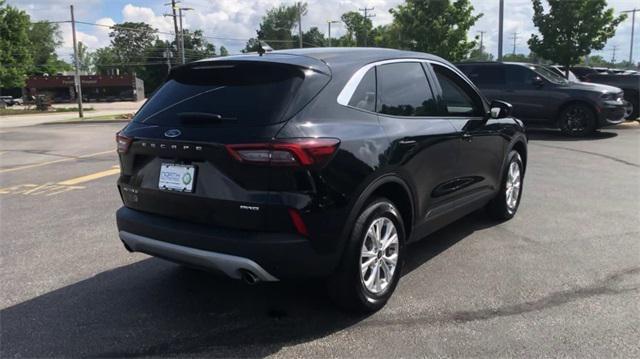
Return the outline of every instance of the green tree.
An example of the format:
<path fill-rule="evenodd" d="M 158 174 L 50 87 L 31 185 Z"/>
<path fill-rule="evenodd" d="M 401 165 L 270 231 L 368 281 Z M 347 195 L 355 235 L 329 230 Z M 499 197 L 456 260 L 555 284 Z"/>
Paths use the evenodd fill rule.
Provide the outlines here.
<path fill-rule="evenodd" d="M 589 56 L 588 64 L 589 66 L 600 67 L 611 67 L 614 65 L 609 61 L 608 61 L 601 56 L 599 55 L 592 55 L 594 56 Z M 585 64 L 586 65 L 584 62 L 584 57 L 582 57 L 580 62 L 581 64 Z"/>
<path fill-rule="evenodd" d="M 29 35 L 30 44 L 29 47 L 31 51 L 34 64 L 33 68 L 29 70 L 28 74 L 54 74 L 72 69 L 71 65 L 63 60 L 59 59 L 55 51 L 58 47 L 62 45 L 62 39 L 59 24 L 45 21 L 39 21 L 30 24 Z"/>
<path fill-rule="evenodd" d="M 94 56 L 94 64 L 96 73 L 102 75 L 108 75 L 115 74 L 116 70 L 120 67 L 120 61 L 117 56 L 113 48 L 109 46 L 108 47 L 100 48 L 95 51 Z"/>
<path fill-rule="evenodd" d="M 228 56 L 229 54 L 228 50 L 225 48 L 227 47 L 221 46 L 219 52 L 219 56 Z"/>
<path fill-rule="evenodd" d="M 326 42 L 324 34 L 316 27 L 312 27 L 307 31 L 303 33 L 303 47 L 321 47 L 325 46 L 325 42 Z M 294 43 L 298 43 L 298 34 L 293 36 Z"/>
<path fill-rule="evenodd" d="M 202 30 L 188 31 L 190 30 L 184 30 L 184 40 L 185 58 L 186 62 L 190 62 L 204 58 L 216 56 L 215 47 L 213 44 L 208 42 L 205 38 Z M 171 43 L 175 49 L 175 41 Z"/>
<path fill-rule="evenodd" d="M 367 40 L 367 45 L 372 45 L 374 36 L 371 32 L 373 26 L 370 19 L 355 11 L 350 11 L 342 15 L 341 19 L 344 24 L 347 31 L 345 35 L 339 40 L 340 46 L 365 46 L 365 37 Z"/>
<path fill-rule="evenodd" d="M 23 11 L 5 4 L 3 0 L 0 0 L 0 88 L 8 88 L 23 87 L 25 83 L 26 75 L 33 65 L 33 54 L 31 50 L 29 37 L 30 19 L 28 15 Z"/>
<path fill-rule="evenodd" d="M 141 63 L 143 63 L 146 57 L 146 52 L 148 48 L 152 47 L 157 37 L 157 30 L 145 23 L 137 22 L 125 22 L 123 23 L 114 25 L 109 35 L 111 38 L 111 46 L 113 53 L 120 64 L 120 71 L 126 73 L 133 73 L 141 70 Z"/>
<path fill-rule="evenodd" d="M 295 42 L 292 31 L 298 22 L 298 5 L 294 4 L 289 6 L 283 5 L 268 10 L 266 15 L 263 17 L 261 22 L 257 31 L 257 38 L 251 38 L 247 43 L 243 52 L 249 52 L 256 51 L 259 40 L 266 41 L 274 50 L 292 48 Z M 307 9 L 307 3 L 300 4 L 302 14 L 306 13 Z"/>
<path fill-rule="evenodd" d="M 475 41 L 468 41 L 467 36 L 468 31 L 483 14 L 473 15 L 474 9 L 469 0 L 457 0 L 453 1 L 445 0 L 434 1 L 428 0 L 407 0 L 405 4 L 400 5 L 390 11 L 394 18 L 393 22 L 398 31 L 396 47 L 410 50 L 433 53 L 452 61 L 459 61 L 467 57 L 470 52 L 476 45 Z"/>
<path fill-rule="evenodd" d="M 546 12 L 541 0 L 533 0 L 533 6 L 534 12 L 533 21 L 541 35 L 534 34 L 528 41 L 530 49 L 542 57 L 553 61 L 564 66 L 568 69 L 579 62 L 582 58 L 593 50 L 601 50 L 609 38 L 613 37 L 617 26 L 626 18 L 626 13 L 616 17 L 612 8 L 607 9 L 607 0 L 574 0 L 570 1 L 558 0 L 547 0 L 549 8 Z"/>
<path fill-rule="evenodd" d="M 468 60 L 479 61 L 491 61 L 495 60 L 493 54 L 485 52 L 484 50 L 484 46 L 483 45 L 483 49 L 477 48 L 473 49 L 470 53 L 468 59 Z"/>
<path fill-rule="evenodd" d="M 531 61 L 531 59 L 528 55 L 520 54 L 507 54 L 503 56 L 503 61 L 510 62 L 524 62 L 526 63 Z"/>
<path fill-rule="evenodd" d="M 87 74 L 92 74 L 94 70 L 94 54 L 88 50 L 88 48 L 85 44 L 78 40 L 77 45 L 78 65 L 80 72 Z M 75 59 L 73 55 L 71 55 L 72 63 L 75 67 Z"/>
<path fill-rule="evenodd" d="M 177 63 L 177 55 L 171 47 L 171 43 L 156 39 L 152 45 L 146 49 L 145 60 L 145 65 L 141 67 L 137 74 L 138 77 L 144 81 L 145 89 L 145 95 L 150 95 L 165 81 L 171 65 Z M 185 50 L 186 48 L 186 40 L 185 42 Z M 166 56 L 169 56 L 168 60 Z"/>

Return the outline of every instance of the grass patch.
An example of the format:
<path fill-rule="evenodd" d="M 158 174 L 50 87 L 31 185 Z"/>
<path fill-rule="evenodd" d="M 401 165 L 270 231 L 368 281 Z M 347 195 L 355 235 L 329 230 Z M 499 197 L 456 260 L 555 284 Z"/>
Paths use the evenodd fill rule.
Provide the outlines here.
<path fill-rule="evenodd" d="M 77 107 L 66 107 L 62 108 L 53 108 L 48 111 L 41 111 L 31 108 L 32 109 L 26 108 L 20 109 L 10 108 L 0 109 L 0 116 L 18 115 L 31 114 L 39 114 L 54 113 L 75 112 L 79 111 Z M 86 107 L 88 108 L 83 107 L 83 111 L 92 111 L 95 110 L 91 107 Z"/>

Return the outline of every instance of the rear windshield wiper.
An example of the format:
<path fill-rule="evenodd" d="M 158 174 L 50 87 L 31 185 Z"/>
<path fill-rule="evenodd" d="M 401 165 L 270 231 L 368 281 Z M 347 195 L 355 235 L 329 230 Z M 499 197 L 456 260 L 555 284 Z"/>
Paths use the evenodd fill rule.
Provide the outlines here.
<path fill-rule="evenodd" d="M 237 118 L 233 117 L 223 117 L 222 115 L 213 113 L 203 112 L 183 112 L 177 114 L 182 122 L 194 122 L 205 121 L 214 122 L 233 121 L 237 121 Z"/>

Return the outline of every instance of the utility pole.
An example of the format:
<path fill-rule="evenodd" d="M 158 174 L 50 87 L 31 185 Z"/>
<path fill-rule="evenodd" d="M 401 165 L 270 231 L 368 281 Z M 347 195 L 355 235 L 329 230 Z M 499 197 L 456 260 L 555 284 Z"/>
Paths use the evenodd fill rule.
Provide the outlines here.
<path fill-rule="evenodd" d="M 513 42 L 513 55 L 517 54 L 516 53 L 516 46 L 518 34 L 518 32 L 514 32 L 512 36 Z"/>
<path fill-rule="evenodd" d="M 370 18 L 372 18 L 376 16 L 375 14 L 370 14 L 369 11 L 372 11 L 376 8 L 368 8 L 366 7 L 362 9 L 359 9 L 359 11 L 362 11 L 364 15 L 365 21 Z M 367 47 L 367 45 L 368 31 L 365 31 L 364 43 L 364 47 Z"/>
<path fill-rule="evenodd" d="M 498 59 L 497 59 L 499 62 L 503 60 L 503 28 L 504 6 L 504 0 L 500 0 L 499 3 L 499 32 L 498 37 L 499 35 L 498 44 Z"/>
<path fill-rule="evenodd" d="M 629 55 L 629 63 L 633 65 L 633 56 L 634 38 L 635 18 L 636 12 L 640 11 L 640 9 L 633 8 L 635 9 L 631 10 L 621 12 L 623 13 L 632 13 L 632 22 L 631 35 L 631 39 Z"/>
<path fill-rule="evenodd" d="M 327 21 L 328 27 L 328 46 L 330 47 L 332 46 L 331 41 L 332 41 L 331 34 L 331 24 L 338 23 L 340 23 L 340 21 L 334 20 L 329 20 Z"/>
<path fill-rule="evenodd" d="M 611 62 L 615 67 L 615 59 L 616 51 L 618 47 L 618 45 L 612 45 L 612 50 L 613 52 Z"/>
<path fill-rule="evenodd" d="M 301 2 L 298 2 L 297 5 L 298 24 L 299 36 L 299 48 L 303 48 L 303 37 L 301 20 L 302 14 L 302 6 Z"/>
<path fill-rule="evenodd" d="M 167 69 L 167 74 L 169 74 L 171 70 L 171 58 L 173 57 L 173 53 L 171 52 L 170 47 L 169 41 L 166 41 L 166 47 L 165 51 L 163 55 L 166 59 Z"/>
<path fill-rule="evenodd" d="M 71 23 L 72 29 L 72 33 L 74 56 L 75 70 L 74 83 L 78 106 L 79 117 L 83 119 L 82 95 L 81 82 L 79 70 L 79 64 L 77 50 L 76 34 L 75 25 L 74 9 L 73 5 L 70 5 Z"/>
<path fill-rule="evenodd" d="M 182 21 L 183 15 L 183 11 L 189 11 L 194 9 L 192 8 L 179 8 L 180 28 L 180 45 L 181 51 L 180 49 L 181 55 L 181 63 L 184 64 L 186 63 L 185 57 L 184 38 L 183 22 Z"/>
<path fill-rule="evenodd" d="M 176 10 L 177 6 L 176 4 L 181 2 L 176 0 L 171 0 L 171 3 L 166 3 L 164 4 L 165 6 L 170 5 L 172 10 L 172 14 L 164 14 L 164 16 L 169 16 L 173 17 L 174 28 L 175 34 L 175 42 L 177 50 L 179 56 L 180 58 L 180 50 L 179 35 L 177 17 Z"/>
<path fill-rule="evenodd" d="M 481 53 L 483 53 L 484 52 L 483 47 L 483 37 L 485 32 L 486 34 L 486 31 L 478 31 L 480 34 L 480 48 L 479 48 Z"/>

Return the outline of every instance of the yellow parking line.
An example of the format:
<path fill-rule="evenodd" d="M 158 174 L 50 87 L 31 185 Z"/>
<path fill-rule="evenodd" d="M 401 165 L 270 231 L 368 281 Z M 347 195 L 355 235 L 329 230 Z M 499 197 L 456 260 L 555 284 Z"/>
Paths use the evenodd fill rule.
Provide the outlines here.
<path fill-rule="evenodd" d="M 113 168 L 108 170 L 107 170 L 87 175 L 67 180 L 58 183 L 59 185 L 63 185 L 70 186 L 90 181 L 109 176 L 117 174 L 120 172 L 120 168 Z"/>
<path fill-rule="evenodd" d="M 4 169 L 0 170 L 0 173 L 12 172 L 15 171 L 34 168 L 48 165 L 63 162 L 71 161 L 79 159 L 88 158 L 115 152 L 114 150 L 107 150 L 109 151 L 104 151 L 76 157 L 71 158 L 67 158 L 39 163 Z"/>

